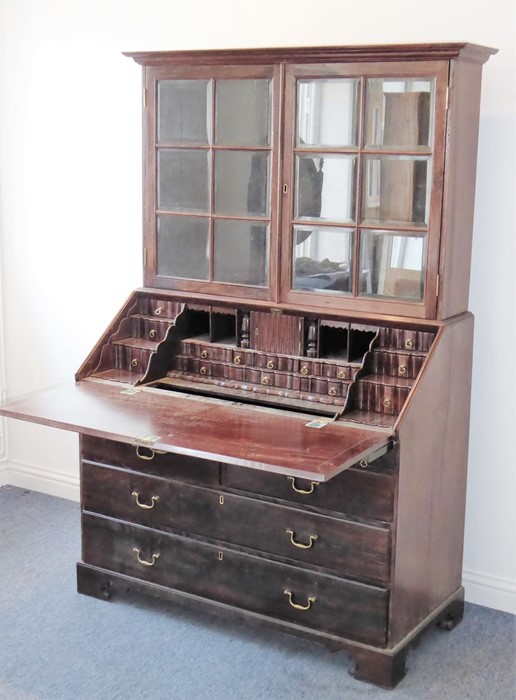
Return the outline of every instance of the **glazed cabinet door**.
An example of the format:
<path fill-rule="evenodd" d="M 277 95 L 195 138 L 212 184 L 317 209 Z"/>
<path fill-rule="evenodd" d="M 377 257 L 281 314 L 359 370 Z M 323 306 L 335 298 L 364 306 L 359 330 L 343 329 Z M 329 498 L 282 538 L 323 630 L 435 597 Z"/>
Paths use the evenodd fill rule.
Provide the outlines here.
<path fill-rule="evenodd" d="M 282 296 L 286 301 L 307 305 L 324 304 L 341 308 L 425 317 L 435 315 L 443 175 L 443 165 L 448 64 L 444 62 L 393 63 L 376 64 L 289 65 L 286 70 L 282 230 L 283 260 Z"/>
<path fill-rule="evenodd" d="M 146 185 L 145 216 L 146 284 L 150 286 L 265 299 L 269 298 L 270 280 L 276 275 L 270 253 L 271 237 L 276 229 L 276 190 L 271 176 L 277 169 L 277 137 L 278 105 L 276 70 L 269 66 L 245 67 L 166 67 L 146 68 Z"/>

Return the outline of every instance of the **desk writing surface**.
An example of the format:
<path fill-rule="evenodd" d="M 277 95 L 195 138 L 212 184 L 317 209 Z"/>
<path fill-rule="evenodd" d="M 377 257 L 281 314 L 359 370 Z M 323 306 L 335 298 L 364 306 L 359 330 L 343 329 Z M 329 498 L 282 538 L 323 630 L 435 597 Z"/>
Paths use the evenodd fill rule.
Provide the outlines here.
<path fill-rule="evenodd" d="M 306 427 L 313 417 L 224 401 L 202 399 L 145 387 L 135 393 L 124 391 L 124 385 L 91 381 L 84 381 L 41 391 L 5 405 L 0 410 L 5 416 L 132 444 L 148 444 L 143 436 L 153 436 L 152 448 L 303 478 L 325 481 L 388 444 L 392 436 L 389 431 L 333 422 L 321 428 Z"/>

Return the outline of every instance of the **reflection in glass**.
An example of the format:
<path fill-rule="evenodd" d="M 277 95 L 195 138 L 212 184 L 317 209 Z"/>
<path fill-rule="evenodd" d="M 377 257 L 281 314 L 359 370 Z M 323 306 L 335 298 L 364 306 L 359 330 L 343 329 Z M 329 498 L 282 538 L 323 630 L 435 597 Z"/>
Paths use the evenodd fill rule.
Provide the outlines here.
<path fill-rule="evenodd" d="M 219 214 L 248 216 L 252 215 L 267 216 L 269 209 L 268 184 L 268 152 L 240 151 L 217 151 L 215 158 L 215 211 Z"/>
<path fill-rule="evenodd" d="M 220 145 L 265 146 L 270 144 L 270 81 L 265 79 L 257 80 L 216 80 L 216 99 L 215 142 Z"/>
<path fill-rule="evenodd" d="M 360 269 L 360 296 L 379 296 L 414 301 L 422 301 L 424 294 L 424 261 L 426 237 L 414 235 L 398 235 L 383 231 L 361 231 Z"/>
<path fill-rule="evenodd" d="M 214 281 L 257 286 L 267 286 L 268 239 L 268 225 L 257 222 L 229 220 L 216 220 L 214 228 Z"/>
<path fill-rule="evenodd" d="M 352 222 L 355 217 L 355 179 L 356 157 L 349 156 L 321 155 L 312 156 L 302 155 L 296 156 L 296 218 L 316 218 L 347 222 Z"/>
<path fill-rule="evenodd" d="M 207 212 L 209 208 L 208 167 L 208 152 L 204 150 L 190 149 L 159 149 L 158 154 L 158 209 L 175 211 L 196 212 Z"/>
<path fill-rule="evenodd" d="M 363 220 L 373 224 L 390 222 L 395 224 L 424 225 L 428 222 L 428 210 L 430 181 L 429 174 L 429 159 L 405 156 L 382 156 L 366 158 L 364 162 L 364 173 L 362 215 Z"/>
<path fill-rule="evenodd" d="M 209 223 L 208 218 L 191 216 L 179 216 L 157 215 L 157 270 L 159 275 L 182 278 L 208 280 L 208 235 Z"/>
<path fill-rule="evenodd" d="M 387 79 L 375 78 L 367 80 L 366 107 L 367 132 L 366 141 L 367 146 L 385 146 L 401 148 L 414 148 L 418 146 L 430 146 L 433 131 L 434 93 L 434 81 L 426 79 Z"/>
<path fill-rule="evenodd" d="M 212 101 L 208 99 L 209 87 L 209 80 L 162 80 L 158 82 L 157 98 L 158 102 L 157 137 L 158 143 L 185 144 L 207 144 L 209 137 L 209 103 Z"/>
<path fill-rule="evenodd" d="M 339 292 L 350 293 L 352 288 L 352 278 L 353 232 L 345 228 L 297 226 L 294 229 L 293 266 L 293 288 L 298 289 L 322 292 Z"/>
<path fill-rule="evenodd" d="M 296 142 L 298 146 L 353 146 L 358 144 L 358 105 L 359 81 L 354 79 L 316 79 L 312 80 L 297 80 L 297 135 Z"/>

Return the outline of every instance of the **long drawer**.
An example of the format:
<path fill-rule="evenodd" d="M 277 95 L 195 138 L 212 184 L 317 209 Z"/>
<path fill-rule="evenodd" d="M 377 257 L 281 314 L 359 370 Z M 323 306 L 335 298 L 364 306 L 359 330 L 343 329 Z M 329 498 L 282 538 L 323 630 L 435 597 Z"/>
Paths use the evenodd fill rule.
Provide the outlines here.
<path fill-rule="evenodd" d="M 220 480 L 220 466 L 218 462 L 178 454 L 158 452 L 147 446 L 136 446 L 106 439 L 81 435 L 81 455 L 83 459 L 104 464 L 114 465 L 125 468 L 196 483 L 218 484 Z"/>
<path fill-rule="evenodd" d="M 358 516 L 391 522 L 393 517 L 396 472 L 392 469 L 395 458 L 392 452 L 374 461 L 375 466 L 351 468 L 324 483 L 319 483 L 266 472 L 262 472 L 231 465 L 223 465 L 221 480 L 223 486 L 249 493 L 260 494 L 298 504 L 304 507 L 334 511 L 352 516 Z"/>
<path fill-rule="evenodd" d="M 385 645 L 388 613 L 388 590 L 306 570 L 187 538 L 85 513 L 83 517 L 83 561 L 88 564 L 172 588 L 188 592 L 238 607 L 370 644 Z"/>
<path fill-rule="evenodd" d="M 387 583 L 390 575 L 390 530 L 385 526 L 371 526 L 339 518 L 325 516 L 220 490 L 83 462 L 82 467 L 82 505 L 85 510 L 159 529 L 177 530 L 274 555 L 288 558 L 357 578 Z"/>

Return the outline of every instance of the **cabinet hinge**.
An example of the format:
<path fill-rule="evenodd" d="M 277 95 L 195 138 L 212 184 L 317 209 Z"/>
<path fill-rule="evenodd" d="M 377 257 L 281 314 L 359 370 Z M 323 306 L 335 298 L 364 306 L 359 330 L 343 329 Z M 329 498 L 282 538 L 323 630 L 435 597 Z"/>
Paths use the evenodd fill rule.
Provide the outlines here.
<path fill-rule="evenodd" d="M 143 266 L 146 267 L 147 265 L 147 250 L 145 247 L 143 250 Z"/>
<path fill-rule="evenodd" d="M 440 296 L 439 295 L 440 287 L 440 275 L 437 275 L 436 278 L 436 297 Z"/>
<path fill-rule="evenodd" d="M 450 88 L 448 85 L 446 89 L 445 109 L 447 111 L 449 107 L 449 100 L 450 92 Z"/>
<path fill-rule="evenodd" d="M 144 88 L 142 92 L 142 98 L 143 108 L 144 110 L 147 106 L 147 90 Z"/>

